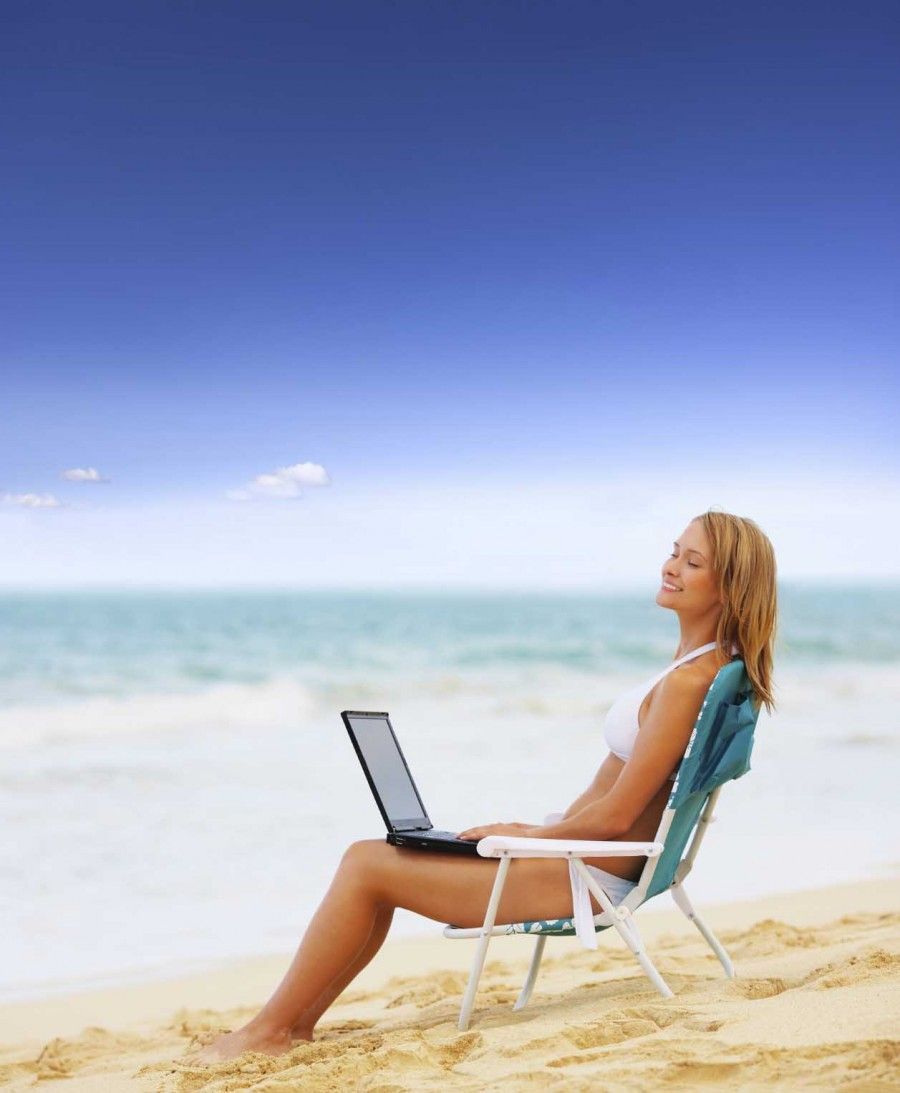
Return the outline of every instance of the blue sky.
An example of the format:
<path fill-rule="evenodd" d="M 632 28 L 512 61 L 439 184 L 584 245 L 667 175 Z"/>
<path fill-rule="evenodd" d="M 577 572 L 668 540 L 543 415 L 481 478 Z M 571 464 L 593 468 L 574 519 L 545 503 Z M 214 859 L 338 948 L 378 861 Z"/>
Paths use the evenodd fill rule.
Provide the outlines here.
<path fill-rule="evenodd" d="M 6 408 L 0 439 L 0 565 L 7 584 L 189 582 L 601 584 L 635 581 L 693 513 L 714 503 L 754 517 L 773 535 L 787 575 L 897 576 L 898 368 L 898 33 L 894 5 L 413 2 L 336 3 L 14 4 L 7 6 L 0 83 L 5 104 L 1 367 Z M 325 468 L 331 484 L 288 498 L 227 499 L 257 476 L 306 461 Z M 108 484 L 64 482 L 62 470 L 96 466 Z M 31 494 L 59 498 L 61 508 L 29 509 L 16 500 Z M 393 539 L 405 527 L 402 558 Z"/>

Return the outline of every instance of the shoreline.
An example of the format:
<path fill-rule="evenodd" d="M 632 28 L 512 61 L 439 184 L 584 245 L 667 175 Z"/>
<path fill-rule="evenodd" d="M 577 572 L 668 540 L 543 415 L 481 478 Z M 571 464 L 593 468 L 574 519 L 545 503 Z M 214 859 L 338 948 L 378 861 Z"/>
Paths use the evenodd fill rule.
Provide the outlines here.
<path fill-rule="evenodd" d="M 508 1035 L 559 1079 L 572 1066 L 579 1079 L 628 1086 L 628 1071 L 609 1071 L 614 1055 L 624 1067 L 626 1056 L 611 1050 L 578 1052 L 566 1037 L 573 1024 L 600 1030 L 632 1010 L 656 1014 L 663 1023 L 646 1029 L 636 1041 L 648 1049 L 642 1087 L 654 1089 L 656 1069 L 677 1063 L 678 1051 L 667 1057 L 670 1024 L 681 1022 L 689 1040 L 702 1016 L 718 1034 L 696 1045 L 729 1053 L 747 1032 L 755 1044 L 816 1046 L 832 1067 L 842 1051 L 861 1078 L 876 1079 L 880 1059 L 896 1039 L 896 994 L 900 981 L 900 869 L 888 877 L 719 904 L 698 904 L 698 909 L 732 954 L 738 977 L 729 981 L 691 923 L 666 899 L 655 900 L 635 917 L 649 953 L 676 993 L 672 1000 L 659 997 L 613 929 L 601 932 L 597 952 L 583 950 L 574 938 L 550 939 L 541 978 L 527 1009 L 515 1014 L 511 1007 L 533 948 L 531 938 L 499 936 L 492 941 L 469 1032 L 459 1034 L 455 1024 L 474 943 L 444 939 L 436 922 L 433 936 L 389 938 L 383 949 L 322 1018 L 313 1044 L 297 1047 L 284 1059 L 258 1063 L 260 1079 L 284 1068 L 314 1065 L 324 1090 L 345 1049 L 351 1055 L 366 1037 L 383 1052 L 380 1082 L 390 1073 L 398 1090 L 427 1084 L 430 1056 L 422 1044 L 440 1041 L 442 1052 L 462 1043 L 480 1047 L 441 1071 L 448 1086 L 476 1089 L 478 1081 L 513 1089 L 526 1080 L 506 1071 L 518 1061 L 502 1045 Z M 234 959 L 181 976 L 72 992 L 0 1005 L 0 1084 L 23 1090 L 42 1077 L 71 1077 L 78 1091 L 122 1088 L 172 1090 L 201 1088 L 196 1073 L 190 1085 L 175 1063 L 195 1036 L 248 1019 L 279 980 L 291 954 Z M 211 1076 L 208 1089 L 254 1088 L 253 1073 L 238 1086 L 224 1073 Z M 553 1063 L 552 1037 L 559 1035 L 577 1062 Z M 377 1087 L 361 1056 L 358 1076 L 344 1079 L 361 1089 Z M 404 1051 L 421 1057 L 422 1073 L 397 1061 Z M 806 1059 L 814 1076 L 817 1056 Z"/>
<path fill-rule="evenodd" d="M 143 967 L 126 968 L 84 977 L 0 988 L 0 1029 L 4 1028 L 3 1016 L 7 1011 L 23 1005 L 33 1006 L 56 999 L 76 999 L 95 993 L 137 990 L 167 983 L 190 982 L 221 973 L 238 966 L 255 967 L 281 961 L 287 964 L 292 952 L 274 950 L 225 955 L 185 961 L 177 959 Z M 752 895 L 737 899 L 705 900 L 692 896 L 696 905 L 707 912 L 714 908 L 761 904 L 770 899 L 780 900 L 835 888 L 842 888 L 900 877 L 900 862 L 883 861 L 876 869 L 868 868 L 861 871 L 858 877 L 849 879 L 843 884 L 809 888 L 801 887 Z M 386 946 L 427 943 L 439 934 L 442 926 L 400 909 L 396 914 L 393 930 L 395 936 L 388 936 Z M 640 909 L 639 926 L 650 917 L 666 912 L 669 900 L 655 898 L 649 905 Z M 401 930 L 396 932 L 397 916 L 403 916 Z M 297 944 L 302 936 L 302 931 L 298 931 Z"/>

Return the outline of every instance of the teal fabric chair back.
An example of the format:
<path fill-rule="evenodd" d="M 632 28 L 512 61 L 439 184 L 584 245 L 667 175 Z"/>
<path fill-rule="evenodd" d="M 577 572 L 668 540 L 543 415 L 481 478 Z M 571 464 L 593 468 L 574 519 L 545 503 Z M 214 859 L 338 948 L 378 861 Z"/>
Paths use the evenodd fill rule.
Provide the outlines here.
<path fill-rule="evenodd" d="M 749 770 L 754 733 L 759 711 L 753 708 L 753 695 L 743 660 L 737 658 L 721 668 L 709 688 L 678 770 L 666 809 L 675 811 L 664 842 L 664 851 L 657 860 L 645 900 L 669 888 L 710 793 L 725 782 L 740 777 Z"/>

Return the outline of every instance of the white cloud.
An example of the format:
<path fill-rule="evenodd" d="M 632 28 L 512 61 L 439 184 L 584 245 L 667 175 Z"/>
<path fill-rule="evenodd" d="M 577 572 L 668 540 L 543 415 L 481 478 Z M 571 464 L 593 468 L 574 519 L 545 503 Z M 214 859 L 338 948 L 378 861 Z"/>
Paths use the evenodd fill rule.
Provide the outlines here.
<path fill-rule="evenodd" d="M 341 480 L 340 496 L 327 505 L 251 501 L 242 505 L 193 496 L 105 509 L 67 508 L 65 514 L 0 505 L 0 585 L 22 587 L 88 585 L 378 587 L 637 590 L 652 604 L 662 563 L 689 519 L 713 504 L 756 520 L 774 544 L 781 581 L 900 581 L 896 544 L 900 536 L 900 482 L 882 474 L 815 474 L 813 470 L 779 473 L 727 464 L 667 481 L 657 467 L 620 472 L 607 478 L 495 477 L 488 470 L 479 481 L 438 481 L 425 471 L 415 482 L 385 482 L 382 468 L 370 469 L 368 478 Z"/>
<path fill-rule="evenodd" d="M 67 481 L 89 483 L 108 483 L 110 480 L 99 473 L 96 468 L 90 467 L 86 468 L 71 468 L 63 471 L 61 477 Z"/>
<path fill-rule="evenodd" d="M 229 490 L 226 495 L 230 500 L 243 501 L 268 498 L 275 499 L 292 499 L 300 497 L 304 488 L 330 485 L 330 479 L 324 467 L 313 462 L 303 462 L 280 468 L 273 472 L 258 475 L 244 488 Z"/>
<path fill-rule="evenodd" d="M 28 508 L 56 508 L 63 507 L 61 501 L 52 494 L 37 494 L 33 493 L 15 494 L 5 493 L 2 498 L 3 503 Z"/>

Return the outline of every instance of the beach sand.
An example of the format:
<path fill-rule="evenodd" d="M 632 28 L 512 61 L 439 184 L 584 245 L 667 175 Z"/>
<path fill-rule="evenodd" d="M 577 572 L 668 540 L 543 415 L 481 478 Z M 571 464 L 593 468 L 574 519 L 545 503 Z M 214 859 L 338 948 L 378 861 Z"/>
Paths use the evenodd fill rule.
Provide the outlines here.
<path fill-rule="evenodd" d="M 659 996 L 613 929 L 600 933 L 597 952 L 582 950 L 574 939 L 549 939 L 535 993 L 524 1012 L 511 1012 L 535 941 L 520 936 L 493 939 L 469 1031 L 459 1034 L 455 1023 L 475 942 L 445 940 L 435 923 L 433 937 L 390 941 L 324 1017 L 311 1044 L 301 1044 L 280 1059 L 253 1055 L 214 1068 L 193 1068 L 178 1061 L 192 1044 L 209 1039 L 213 1030 L 234 1027 L 253 1014 L 286 968 L 288 956 L 244 960 L 191 977 L 92 991 L 0 1007 L 0 1085 L 10 1089 L 51 1088 L 55 1078 L 68 1093 L 98 1090 L 218 1091 L 357 1090 L 382 1093 L 436 1089 L 682 1090 L 721 1085 L 736 1089 L 900 1090 L 900 876 L 700 909 L 736 963 L 737 978 L 729 980 L 699 934 L 663 895 L 636 916 L 651 956 L 676 994 L 669 1000 Z"/>

